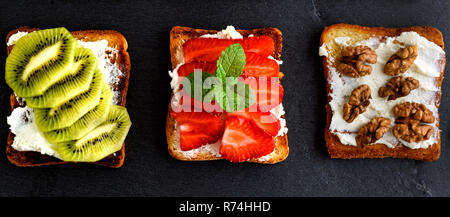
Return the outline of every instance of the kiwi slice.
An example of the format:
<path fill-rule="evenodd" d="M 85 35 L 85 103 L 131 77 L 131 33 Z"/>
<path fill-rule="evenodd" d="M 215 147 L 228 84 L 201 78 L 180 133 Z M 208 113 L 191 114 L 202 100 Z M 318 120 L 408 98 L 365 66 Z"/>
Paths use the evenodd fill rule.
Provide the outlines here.
<path fill-rule="evenodd" d="M 104 123 L 100 125 L 80 139 L 76 141 L 72 141 L 60 143 L 57 144 L 57 150 L 59 154 L 64 161 L 70 161 L 93 162 L 100 160 L 109 155 L 121 149 L 123 143 L 128 133 L 131 123 L 126 107 L 112 105 L 109 112 L 107 119 Z"/>
<path fill-rule="evenodd" d="M 79 139 L 85 135 L 93 129 L 102 123 L 106 121 L 107 116 L 112 102 L 113 94 L 108 84 L 104 83 L 102 87 L 102 90 L 99 102 L 100 103 L 70 126 L 65 128 L 55 130 L 43 133 L 45 137 L 51 144 L 55 144 L 66 141 L 75 140 Z"/>
<path fill-rule="evenodd" d="M 53 84 L 63 77 L 72 64 L 76 41 L 67 29 L 63 28 L 56 28 L 37 31 L 28 34 L 17 41 L 6 61 L 5 68 L 5 78 L 6 82 L 13 90 L 18 97 L 29 97 L 41 95 Z"/>
<path fill-rule="evenodd" d="M 94 72 L 97 67 L 97 58 L 93 53 L 91 49 L 85 48 L 76 48 L 74 55 L 73 63 L 71 67 L 65 74 L 63 78 L 48 88 L 42 95 L 26 98 L 27 105 L 32 108 L 49 108 L 54 107 L 62 103 L 67 99 L 75 96 L 88 89 L 90 85 Z"/>
<path fill-rule="evenodd" d="M 102 72 L 97 68 L 93 76 L 89 89 L 72 98 L 66 99 L 66 101 L 59 105 L 55 107 L 51 108 L 39 108 L 35 109 L 35 114 L 36 124 L 41 131 L 42 132 L 46 132 L 67 127 L 71 125 L 89 111 L 99 104 L 100 95 L 102 86 L 105 82 Z"/>

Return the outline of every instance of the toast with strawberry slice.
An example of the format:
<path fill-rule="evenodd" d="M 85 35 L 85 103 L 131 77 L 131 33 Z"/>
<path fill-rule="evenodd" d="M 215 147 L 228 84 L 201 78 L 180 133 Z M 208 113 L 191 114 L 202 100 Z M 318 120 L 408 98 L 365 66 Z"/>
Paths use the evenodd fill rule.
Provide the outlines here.
<path fill-rule="evenodd" d="M 253 106 L 258 105 L 258 112 L 248 112 L 254 107 L 250 107 L 242 111 L 230 112 L 226 111 L 204 112 L 174 112 L 171 103 L 169 103 L 166 125 L 166 132 L 169 154 L 177 159 L 187 161 L 200 161 L 225 159 L 232 162 L 242 162 L 246 161 L 267 164 L 282 162 L 289 154 L 287 132 L 279 133 L 281 128 L 285 126 L 284 112 L 279 118 L 269 112 L 280 104 L 272 104 L 273 100 L 281 102 L 283 91 L 282 85 L 278 83 L 268 89 L 260 90 L 258 86 L 267 86 L 259 81 L 249 85 L 254 93 L 267 92 L 268 97 L 256 98 L 256 102 Z M 236 30 L 243 38 L 223 38 L 213 37 L 221 31 L 213 30 L 195 29 L 186 27 L 174 26 L 170 33 L 170 47 L 172 70 L 177 72 L 177 76 L 182 77 L 189 76 L 196 68 L 213 75 L 216 70 L 216 63 L 227 47 L 234 44 L 240 44 L 245 52 L 246 62 L 239 80 L 249 77 L 283 77 L 283 73 L 279 71 L 279 62 L 281 57 L 282 41 L 282 34 L 277 28 L 265 28 L 249 30 Z M 171 95 L 172 101 L 175 95 L 176 88 Z M 216 103 L 212 102 L 211 107 L 218 107 Z M 192 98 L 193 102 L 197 100 Z"/>

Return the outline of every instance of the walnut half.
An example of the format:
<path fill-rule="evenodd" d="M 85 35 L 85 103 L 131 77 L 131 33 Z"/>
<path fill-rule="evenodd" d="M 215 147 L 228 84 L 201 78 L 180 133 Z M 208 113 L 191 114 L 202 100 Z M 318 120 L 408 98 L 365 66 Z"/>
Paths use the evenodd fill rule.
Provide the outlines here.
<path fill-rule="evenodd" d="M 406 102 L 395 106 L 393 110 L 395 115 L 399 117 L 395 120 L 395 125 L 393 128 L 393 133 L 396 138 L 400 138 L 408 142 L 418 142 L 429 139 L 434 131 L 432 126 L 426 125 L 421 124 L 421 122 L 429 123 L 433 123 L 435 119 L 432 112 L 422 104 Z"/>
<path fill-rule="evenodd" d="M 390 119 L 382 117 L 377 117 L 372 119 L 369 123 L 360 128 L 360 129 L 355 139 L 359 147 L 360 146 L 367 145 L 373 143 L 374 143 L 381 138 L 382 138 L 385 133 L 389 130 L 390 126 Z"/>
<path fill-rule="evenodd" d="M 356 117 L 360 114 L 366 111 L 366 108 L 369 106 L 371 97 L 371 90 L 369 86 L 364 84 L 359 86 L 353 90 L 349 98 L 349 99 L 348 103 L 344 104 L 343 109 L 343 117 L 348 123 L 353 122 Z"/>
<path fill-rule="evenodd" d="M 390 79 L 386 84 L 385 87 L 381 87 L 378 92 L 379 96 L 382 97 L 388 97 L 388 100 L 394 100 L 400 97 L 406 96 L 413 90 L 418 88 L 419 86 L 419 81 L 415 79 L 412 77 L 408 77 L 398 76 L 400 77 L 395 77 Z"/>
<path fill-rule="evenodd" d="M 409 47 L 402 48 L 398 50 L 395 54 L 393 54 L 387 62 L 384 68 L 384 72 L 385 74 L 393 76 L 406 72 L 408 69 L 414 62 L 418 54 L 417 46 L 407 46 Z"/>
<path fill-rule="evenodd" d="M 393 128 L 393 132 L 394 136 L 398 139 L 400 138 L 408 142 L 418 142 L 426 140 L 428 140 L 431 136 L 434 131 L 432 126 L 428 125 L 421 125 L 420 122 L 421 121 L 409 119 L 404 119 L 400 120 L 396 120 L 396 124 Z"/>
<path fill-rule="evenodd" d="M 412 119 L 420 121 L 427 123 L 433 123 L 435 120 L 433 114 L 425 105 L 413 102 L 405 102 L 394 106 L 393 111 L 395 115 L 401 118 L 406 119 Z"/>
<path fill-rule="evenodd" d="M 367 75 L 372 72 L 372 67 L 365 63 L 375 64 L 377 61 L 377 56 L 376 52 L 369 47 L 360 45 L 362 46 L 351 47 L 351 46 L 343 48 L 341 52 L 342 57 L 339 58 L 339 62 L 337 65 L 337 70 L 343 74 L 347 76 L 354 77 L 359 77 Z"/>

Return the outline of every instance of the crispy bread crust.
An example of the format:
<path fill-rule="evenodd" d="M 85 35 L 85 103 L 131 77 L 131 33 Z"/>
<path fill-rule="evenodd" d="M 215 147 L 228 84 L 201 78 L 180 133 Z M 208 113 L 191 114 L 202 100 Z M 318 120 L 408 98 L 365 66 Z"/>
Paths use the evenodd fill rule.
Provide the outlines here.
<path fill-rule="evenodd" d="M 188 39 L 199 37 L 206 34 L 215 34 L 219 31 L 215 30 L 193 29 L 194 28 L 176 26 L 172 28 L 170 35 L 170 47 L 172 70 L 176 68 L 177 65 L 183 62 L 183 51 L 182 46 Z M 166 122 L 166 132 L 168 147 L 168 151 L 170 155 L 179 160 L 190 161 L 197 161 L 216 160 L 223 159 L 222 157 L 218 157 L 213 155 L 208 152 L 198 152 L 193 158 L 188 158 L 182 154 L 177 148 L 176 139 L 178 135 L 175 135 L 175 119 L 170 114 L 170 102 L 169 104 Z M 260 36 L 264 35 L 270 37 L 274 40 L 275 48 L 273 53 L 271 54 L 275 59 L 280 60 L 282 47 L 282 35 L 281 31 L 275 28 L 259 28 L 261 29 L 245 30 L 236 30 L 242 35 L 247 38 L 249 35 Z M 287 135 L 286 133 L 285 135 L 276 137 L 276 146 L 274 151 L 269 159 L 262 161 L 255 159 L 250 160 L 249 162 L 268 164 L 272 164 L 280 162 L 287 158 L 289 151 Z"/>
<path fill-rule="evenodd" d="M 124 72 L 124 76 L 120 77 L 120 81 L 117 85 L 112 87 L 113 90 L 120 92 L 120 97 L 118 101 L 119 105 L 125 106 L 131 67 L 129 55 L 127 51 L 128 45 L 126 40 L 122 34 L 113 30 L 81 30 L 81 31 L 70 32 L 76 39 L 84 41 L 90 41 L 107 40 L 109 48 L 110 47 L 116 48 L 119 52 L 111 61 L 118 64 L 119 69 Z M 18 151 L 11 147 L 14 140 L 14 134 L 10 131 L 7 140 L 6 153 L 8 160 L 14 165 L 22 167 L 27 167 L 62 164 L 69 163 L 47 155 L 43 155 L 37 152 L 27 151 Z M 113 168 L 118 168 L 123 165 L 125 157 L 125 143 L 120 150 L 114 153 L 97 162 L 88 163 Z M 25 32 L 31 32 L 39 30 L 39 28 L 31 28 L 26 26 L 10 31 L 5 39 L 8 41 L 10 36 L 20 31 Z M 11 111 L 18 106 L 22 106 L 21 102 L 18 102 L 14 94 L 11 94 L 10 99 Z M 7 53 L 9 54 L 13 46 L 7 46 Z"/>
<path fill-rule="evenodd" d="M 327 117 L 327 122 L 325 130 L 325 137 L 327 148 L 331 158 L 341 158 L 345 159 L 358 158 L 384 158 L 388 157 L 397 158 L 406 158 L 418 160 L 429 161 L 437 160 L 440 155 L 440 132 L 438 132 L 438 142 L 426 149 L 412 149 L 399 144 L 396 148 L 390 148 L 383 144 L 375 144 L 363 147 L 356 147 L 342 144 L 337 136 L 329 130 L 333 113 L 329 104 L 331 100 L 331 89 L 328 81 L 330 73 L 328 66 L 328 57 L 323 57 L 324 72 L 326 81 L 327 95 L 327 103 L 326 107 Z M 355 37 L 367 39 L 374 36 L 388 37 L 397 36 L 403 32 L 414 31 L 420 35 L 435 43 L 444 50 L 444 44 L 442 35 L 440 31 L 432 27 L 420 27 L 396 28 L 370 27 L 365 27 L 356 25 L 344 24 L 335 24 L 325 28 L 321 36 L 320 45 L 327 43 L 334 39 L 339 31 L 345 31 L 350 32 Z M 441 75 L 437 80 L 437 84 L 441 87 L 445 65 L 445 61 L 444 59 Z M 436 105 L 439 109 L 441 95 L 440 91 L 436 97 Z M 439 129 L 439 115 L 437 118 L 437 126 Z"/>

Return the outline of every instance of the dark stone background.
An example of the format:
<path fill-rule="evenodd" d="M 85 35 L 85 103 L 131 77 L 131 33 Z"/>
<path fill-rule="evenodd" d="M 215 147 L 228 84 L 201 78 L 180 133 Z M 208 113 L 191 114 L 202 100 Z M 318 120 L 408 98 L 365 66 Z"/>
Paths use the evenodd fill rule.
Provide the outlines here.
<path fill-rule="evenodd" d="M 132 65 L 127 105 L 133 124 L 127 139 L 125 165 L 118 170 L 89 165 L 77 164 L 31 168 L 18 168 L 9 163 L 2 148 L 0 152 L 0 196 L 260 196 L 450 196 L 450 154 L 447 146 L 450 126 L 448 80 L 444 79 L 441 110 L 442 152 L 439 161 L 430 163 L 398 159 L 331 160 L 326 150 L 324 138 L 326 92 L 322 66 L 318 51 L 320 34 L 325 26 L 341 22 L 371 26 L 402 27 L 417 25 L 429 25 L 438 28 L 446 38 L 450 33 L 450 17 L 448 1 L 278 1 L 164 1 L 2 1 L 0 9 L 0 38 L 5 37 L 10 30 L 24 25 L 43 28 L 63 26 L 70 30 L 91 29 L 115 29 L 124 34 L 128 41 Z M 285 92 L 284 102 L 287 119 L 290 155 L 284 162 L 274 165 L 261 165 L 248 163 L 232 164 L 226 161 L 194 162 L 184 162 L 173 159 L 167 152 L 165 132 L 165 119 L 171 90 L 167 71 L 171 68 L 169 50 L 169 30 L 176 25 L 212 29 L 224 29 L 228 24 L 243 29 L 274 26 L 283 32 L 282 70 L 286 75 L 283 81 Z M 3 80 L 0 84 L 0 140 L 5 144 L 8 131 L 6 118 L 9 114 L 9 88 Z M 0 42 L 0 68 L 4 68 L 6 44 Z"/>

